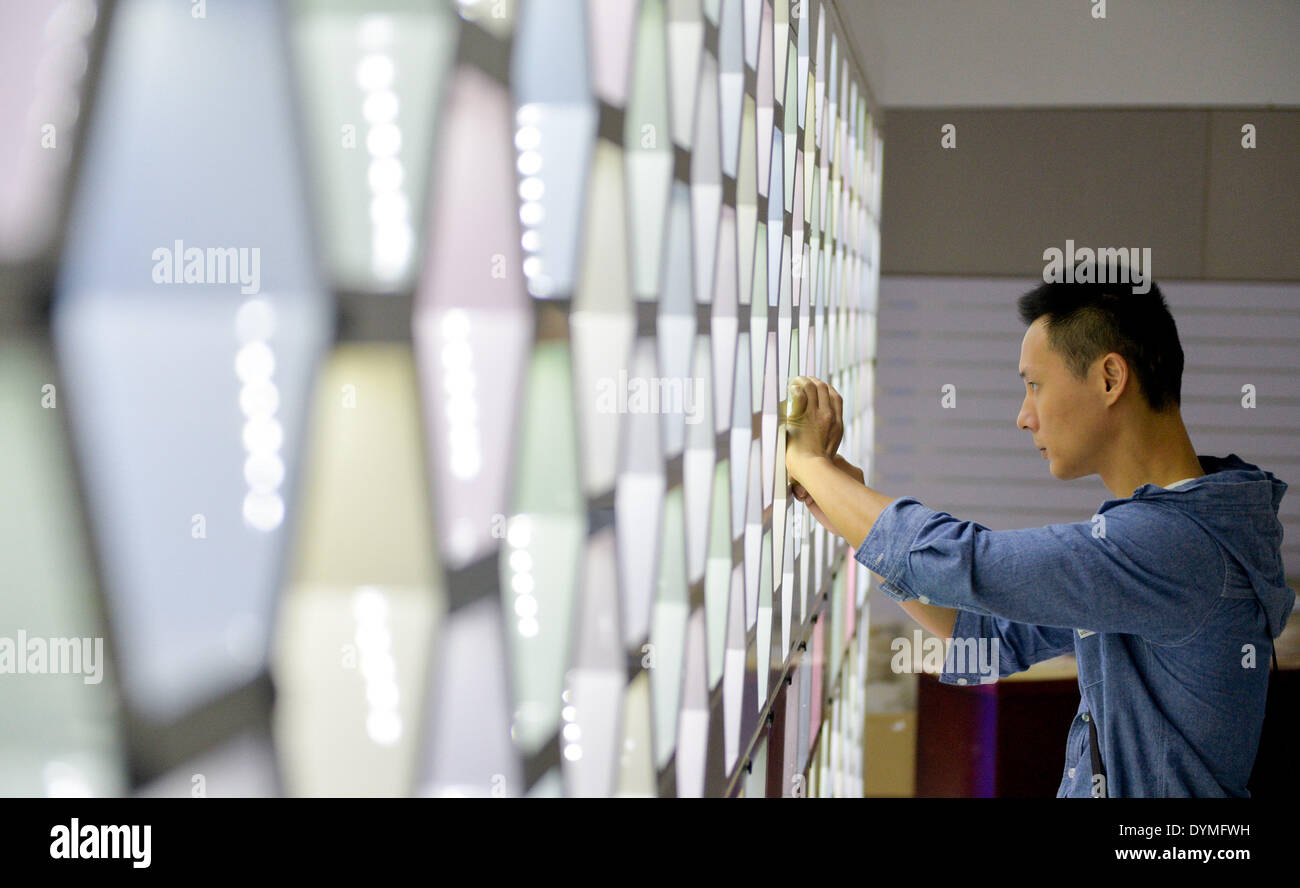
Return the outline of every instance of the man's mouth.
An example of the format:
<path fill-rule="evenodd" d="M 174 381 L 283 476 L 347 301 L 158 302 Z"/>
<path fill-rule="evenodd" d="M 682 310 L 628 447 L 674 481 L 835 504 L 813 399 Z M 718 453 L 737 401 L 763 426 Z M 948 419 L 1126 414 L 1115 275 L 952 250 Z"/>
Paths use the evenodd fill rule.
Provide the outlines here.
<path fill-rule="evenodd" d="M 1038 448 L 1040 453 L 1045 459 L 1046 455 L 1046 448 L 1044 447 L 1040 447 L 1041 448 Z"/>

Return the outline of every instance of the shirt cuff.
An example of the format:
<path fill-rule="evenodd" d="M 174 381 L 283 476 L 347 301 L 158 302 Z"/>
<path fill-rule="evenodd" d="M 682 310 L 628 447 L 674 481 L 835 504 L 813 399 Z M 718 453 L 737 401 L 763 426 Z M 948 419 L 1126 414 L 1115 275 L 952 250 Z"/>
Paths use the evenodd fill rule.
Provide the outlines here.
<path fill-rule="evenodd" d="M 913 497 L 903 497 L 893 501 L 882 510 L 867 536 L 854 553 L 855 560 L 881 577 L 880 590 L 896 601 L 908 601 L 921 597 L 909 588 L 905 575 L 908 566 L 907 561 L 913 543 L 925 521 L 937 512 L 926 507 Z"/>
<path fill-rule="evenodd" d="M 1000 677 L 1002 668 L 1000 646 L 997 633 L 991 618 L 958 608 L 952 635 L 952 643 L 948 645 L 943 670 L 939 678 L 940 682 L 955 685 L 975 685 L 995 682 Z M 969 640 L 974 640 L 974 645 L 969 644 Z M 966 667 L 958 670 L 957 665 Z M 958 650 L 959 645 L 964 646 L 962 650 Z"/>

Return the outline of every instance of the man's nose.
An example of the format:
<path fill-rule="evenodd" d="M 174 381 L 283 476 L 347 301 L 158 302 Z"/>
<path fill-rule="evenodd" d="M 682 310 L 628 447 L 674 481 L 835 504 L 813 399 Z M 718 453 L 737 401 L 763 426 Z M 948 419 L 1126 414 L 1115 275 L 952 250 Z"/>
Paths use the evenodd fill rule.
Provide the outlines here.
<path fill-rule="evenodd" d="M 1033 431 L 1030 424 L 1033 416 L 1023 403 L 1016 419 L 1017 429 Z"/>

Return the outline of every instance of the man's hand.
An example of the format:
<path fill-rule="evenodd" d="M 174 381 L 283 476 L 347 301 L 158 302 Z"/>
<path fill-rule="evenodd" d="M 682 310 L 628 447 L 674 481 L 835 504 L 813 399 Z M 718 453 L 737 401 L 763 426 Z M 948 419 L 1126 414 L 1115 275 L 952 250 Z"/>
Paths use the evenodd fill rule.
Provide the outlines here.
<path fill-rule="evenodd" d="M 790 410 L 784 420 L 787 432 L 786 445 L 786 463 L 788 476 L 797 480 L 800 468 L 808 459 L 822 456 L 833 459 L 841 442 L 844 428 L 842 418 L 842 398 L 828 383 L 812 377 L 800 376 L 791 381 L 788 399 Z M 803 410 L 794 410 L 801 405 Z"/>
<path fill-rule="evenodd" d="M 792 492 L 795 498 L 806 505 L 813 517 L 833 534 L 839 534 L 810 494 L 796 481 L 792 486 Z M 843 457 L 837 454 L 833 458 L 834 465 L 840 471 L 852 477 L 859 483 L 865 485 L 864 472 L 859 468 L 854 466 Z"/>

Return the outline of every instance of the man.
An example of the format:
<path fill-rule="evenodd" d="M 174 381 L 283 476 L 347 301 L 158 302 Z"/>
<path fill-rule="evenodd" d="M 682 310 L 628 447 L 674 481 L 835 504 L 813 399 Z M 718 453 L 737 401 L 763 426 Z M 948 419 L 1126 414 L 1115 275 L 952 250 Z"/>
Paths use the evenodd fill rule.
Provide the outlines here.
<path fill-rule="evenodd" d="M 1272 646 L 1293 609 L 1296 594 L 1285 585 L 1277 511 L 1287 484 L 1236 457 L 1197 456 L 1180 416 L 1183 355 L 1175 324 L 1158 287 L 1137 295 L 1130 286 L 1047 283 L 1020 298 L 1018 310 L 1027 327 L 1018 363 L 1026 392 L 1017 421 L 1060 481 L 1099 474 L 1112 495 L 1087 522 L 1000 532 L 927 508 L 912 497 L 889 497 L 862 485 L 862 473 L 835 454 L 842 432 L 840 396 L 825 383 L 805 376 L 794 381 L 807 403 L 801 417 L 787 420 L 786 465 L 798 497 L 820 522 L 853 545 L 856 560 L 881 577 L 880 588 L 926 628 L 943 638 L 997 641 L 999 677 L 1021 671 L 1038 661 L 1073 652 L 1077 659 L 1081 702 L 1069 733 L 1059 797 L 1120 796 L 1245 796 L 1261 733 Z M 981 676 L 953 670 L 951 652 L 941 681 L 976 684 Z"/>

